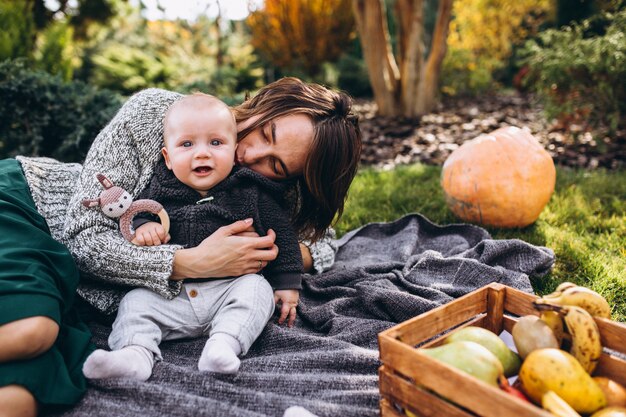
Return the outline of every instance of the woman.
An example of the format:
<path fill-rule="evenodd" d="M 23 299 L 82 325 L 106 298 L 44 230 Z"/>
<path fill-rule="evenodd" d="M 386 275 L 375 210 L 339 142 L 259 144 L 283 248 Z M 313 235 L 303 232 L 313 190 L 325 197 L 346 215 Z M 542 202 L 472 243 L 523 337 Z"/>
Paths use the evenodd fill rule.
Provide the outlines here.
<path fill-rule="evenodd" d="M 71 251 L 84 279 L 77 292 L 101 312 L 113 313 L 121 297 L 128 288 L 136 286 L 147 287 L 168 299 L 180 293 L 183 279 L 236 276 L 257 272 L 277 256 L 273 233 L 259 237 L 242 220 L 220 229 L 195 248 L 185 248 L 174 245 L 143 247 L 133 245 L 123 239 L 116 222 L 103 216 L 98 210 L 87 209 L 80 204 L 83 199 L 96 197 L 102 191 L 95 174 L 102 173 L 136 197 L 150 181 L 162 147 L 163 117 L 170 105 L 182 96 L 176 93 L 151 89 L 132 96 L 94 141 L 77 182 L 67 173 L 63 184 L 59 184 L 59 172 L 67 169 L 67 165 L 20 157 L 20 162 L 38 212 L 48 221 L 53 237 L 59 229 L 58 204 L 53 207 L 47 203 L 51 190 L 62 192 L 71 187 L 75 190 L 68 207 L 61 239 Z M 235 162 L 274 179 L 286 179 L 294 181 L 292 222 L 302 238 L 301 250 L 306 270 L 320 272 L 331 265 L 334 259 L 334 248 L 328 228 L 341 213 L 348 188 L 356 173 L 361 147 L 361 138 L 357 118 L 351 111 L 351 100 L 347 95 L 293 78 L 285 78 L 265 87 L 254 97 L 234 109 L 238 126 L 239 143 Z M 27 389 L 0 381 L 0 412 L 4 411 L 3 398 L 19 398 L 27 411 L 35 412 L 34 388 L 26 385 Z M 55 333 L 55 329 L 47 320 L 30 325 L 35 333 Z M 18 344 L 11 348 L 19 352 L 26 348 Z M 340 166 L 349 168 L 338 171 Z M 7 389 L 14 390 L 7 396 Z"/>

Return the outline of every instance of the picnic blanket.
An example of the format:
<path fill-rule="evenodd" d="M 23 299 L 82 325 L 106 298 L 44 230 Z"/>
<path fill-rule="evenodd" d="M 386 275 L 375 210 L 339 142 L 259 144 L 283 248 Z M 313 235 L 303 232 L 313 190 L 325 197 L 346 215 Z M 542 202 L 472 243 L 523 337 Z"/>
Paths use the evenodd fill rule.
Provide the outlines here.
<path fill-rule="evenodd" d="M 377 416 L 379 399 L 377 369 L 379 365 L 376 334 L 394 325 L 492 282 L 498 282 L 532 293 L 529 277 L 546 273 L 555 261 L 551 249 L 534 246 L 519 240 L 492 240 L 487 230 L 471 225 L 436 226 L 421 215 L 413 214 L 389 223 L 373 223 L 348 233 L 338 241 L 339 251 L 333 268 L 323 274 L 305 276 L 296 325 L 292 328 L 277 325 L 274 317 L 242 361 L 239 373 L 233 376 L 199 372 L 196 364 L 206 340 L 184 340 L 161 344 L 164 360 L 156 364 L 152 377 L 146 382 L 123 380 L 98 380 L 89 382 L 89 390 L 81 402 L 73 408 L 54 415 L 91 417 L 142 416 L 281 416 L 291 406 L 301 406 L 318 416 Z M 106 348 L 110 327 L 92 321 L 91 326 L 97 346 Z"/>

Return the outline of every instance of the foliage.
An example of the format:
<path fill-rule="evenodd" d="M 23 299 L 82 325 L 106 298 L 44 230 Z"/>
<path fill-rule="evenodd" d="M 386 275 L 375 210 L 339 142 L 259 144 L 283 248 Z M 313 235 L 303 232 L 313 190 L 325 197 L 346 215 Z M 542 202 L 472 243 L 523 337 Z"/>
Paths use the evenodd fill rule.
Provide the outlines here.
<path fill-rule="evenodd" d="M 97 23 L 102 24 L 106 23 L 110 18 L 114 16 L 119 3 L 127 0 L 79 0 L 69 1 L 65 0 L 61 1 L 51 2 L 44 0 L 17 0 L 20 2 L 27 2 L 32 5 L 32 15 L 39 29 L 43 29 L 55 21 L 62 20 L 67 21 L 74 29 L 76 35 L 81 38 L 85 36 L 90 26 Z"/>
<path fill-rule="evenodd" d="M 60 77 L 40 71 L 34 71 L 27 68 L 23 60 L 0 62 L 0 158 L 21 155 L 49 156 L 65 161 L 82 161 L 91 143 L 105 124 L 110 120 L 122 103 L 120 97 L 108 91 L 100 91 L 81 82 L 64 83 Z"/>
<path fill-rule="evenodd" d="M 555 117 L 566 123 L 577 123 L 593 125 L 604 124 L 615 130 L 626 113 L 626 25 L 626 9 L 616 13 L 606 13 L 559 30 L 549 30 L 540 34 L 538 39 L 527 42 L 522 56 L 523 62 L 531 67 L 528 82 L 539 93 L 545 104 L 545 109 L 548 117 Z"/>
<path fill-rule="evenodd" d="M 451 95 L 462 93 L 476 93 L 484 91 L 493 86 L 495 72 L 505 67 L 515 45 L 535 34 L 542 23 L 553 13 L 551 0 L 520 0 L 512 2 L 507 0 L 455 0 L 453 11 L 454 17 L 450 25 L 450 33 L 448 39 L 448 53 L 444 61 L 442 80 L 443 91 Z"/>
<path fill-rule="evenodd" d="M 549 275 L 532 280 L 533 288 L 540 294 L 551 292 L 560 282 L 571 281 L 590 287 L 604 295 L 613 307 L 613 318 L 625 322 L 626 316 L 626 171 L 609 172 L 600 170 L 588 172 L 557 167 L 557 181 L 555 193 L 535 224 L 522 229 L 489 229 L 495 239 L 521 239 L 532 244 L 551 248 L 556 253 L 556 264 Z M 399 167 L 392 171 L 382 171 L 371 169 L 362 170 L 357 176 L 351 187 L 344 214 L 336 228 L 340 235 L 369 222 L 391 221 L 411 212 L 419 212 L 438 224 L 459 223 L 447 208 L 443 192 L 439 184 L 441 168 L 436 166 L 412 165 Z"/>
<path fill-rule="evenodd" d="M 135 8 L 127 7 L 120 11 L 107 28 L 102 28 L 91 36 L 91 42 L 85 45 L 83 60 L 83 71 L 79 72 L 79 77 L 101 87 L 129 94 L 148 86 L 166 88 L 185 92 L 193 90 L 200 90 L 222 96 L 233 96 L 235 92 L 259 87 L 263 73 L 257 62 L 247 36 L 238 28 L 230 29 L 228 36 L 221 39 L 222 65 L 217 65 L 219 30 L 215 22 L 203 16 L 193 23 L 182 21 L 144 21 Z"/>
<path fill-rule="evenodd" d="M 170 75 L 169 70 L 159 56 L 154 55 L 139 48 L 121 44 L 110 44 L 92 59 L 95 67 L 91 82 L 101 88 L 113 89 L 127 95 L 150 86 L 155 87 L 167 87 L 166 82 Z"/>
<path fill-rule="evenodd" d="M 299 1 L 283 0 L 266 0 L 262 9 L 254 12 L 246 19 L 252 34 L 251 43 L 274 67 L 284 69 L 303 68 L 312 78 L 320 72 L 323 63 L 336 61 L 346 48 L 354 34 L 354 19 L 352 13 L 351 0 L 303 0 Z"/>
<path fill-rule="evenodd" d="M 22 57 L 28 57 L 31 55 L 35 36 L 35 24 L 32 14 L 32 5 L 27 1 L 0 0 L 0 32 L 0 61 Z"/>
<path fill-rule="evenodd" d="M 362 58 L 349 54 L 343 54 L 337 63 L 336 66 L 338 74 L 337 81 L 337 87 L 355 97 L 372 97 L 372 90 L 369 81 L 367 67 Z"/>
<path fill-rule="evenodd" d="M 73 27 L 65 20 L 60 21 L 56 21 L 51 24 L 39 34 L 37 41 L 37 46 L 34 55 L 36 67 L 41 69 L 53 75 L 58 75 L 65 81 L 71 81 L 74 69 L 74 44 L 72 40 L 74 31 Z"/>

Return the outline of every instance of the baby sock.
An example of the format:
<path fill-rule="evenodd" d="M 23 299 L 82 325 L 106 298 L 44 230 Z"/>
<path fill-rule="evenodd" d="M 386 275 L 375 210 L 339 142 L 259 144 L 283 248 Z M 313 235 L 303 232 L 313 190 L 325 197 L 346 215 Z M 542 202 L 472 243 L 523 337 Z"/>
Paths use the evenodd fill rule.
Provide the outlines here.
<path fill-rule="evenodd" d="M 238 371 L 240 364 L 240 360 L 238 356 L 241 352 L 241 347 L 236 338 L 225 333 L 217 333 L 209 338 L 204 348 L 198 363 L 198 369 L 201 371 L 206 371 L 227 374 L 233 374 Z"/>
<path fill-rule="evenodd" d="M 135 345 L 130 345 L 119 350 L 113 351 L 107 351 L 99 349 L 95 351 L 88 357 L 83 366 L 83 374 L 90 379 L 127 378 L 143 381 L 147 380 L 151 375 L 154 362 L 154 354 L 149 350 L 141 346 Z"/>

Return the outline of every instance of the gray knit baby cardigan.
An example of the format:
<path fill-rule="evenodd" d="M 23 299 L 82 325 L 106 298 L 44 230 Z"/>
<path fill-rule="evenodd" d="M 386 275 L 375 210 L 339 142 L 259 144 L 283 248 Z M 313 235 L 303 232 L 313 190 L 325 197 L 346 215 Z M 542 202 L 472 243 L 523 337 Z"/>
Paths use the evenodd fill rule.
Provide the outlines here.
<path fill-rule="evenodd" d="M 146 287 L 169 299 L 174 298 L 180 291 L 182 282 L 169 280 L 172 271 L 174 252 L 182 247 L 175 245 L 164 245 L 153 247 L 142 247 L 131 244 L 122 237 L 116 220 L 104 216 L 101 211 L 84 207 L 80 202 L 86 198 L 96 198 L 103 189 L 95 175 L 102 172 L 115 184 L 125 189 L 135 198 L 146 188 L 152 176 L 163 145 L 163 118 L 169 106 L 183 96 L 177 93 L 157 89 L 148 89 L 136 94 L 129 99 L 111 121 L 99 134 L 92 145 L 83 165 L 62 163 L 48 158 L 17 157 L 24 171 L 34 201 L 39 211 L 47 221 L 53 237 L 68 246 L 81 272 L 81 281 L 78 292 L 85 300 L 102 312 L 109 314 L 115 312 L 123 294 L 134 286 Z M 333 230 L 329 230 L 325 238 L 315 244 L 304 242 L 310 248 L 315 272 L 319 273 L 333 265 L 336 249 Z"/>

